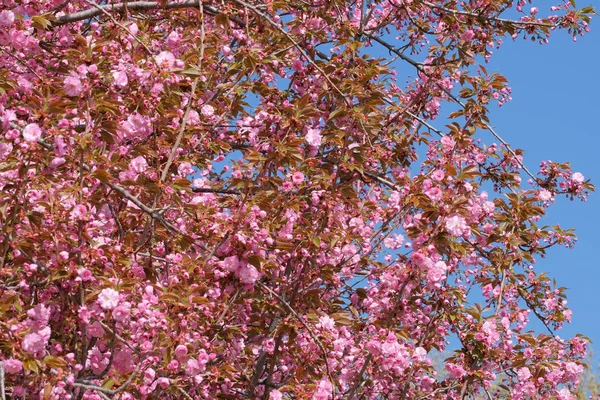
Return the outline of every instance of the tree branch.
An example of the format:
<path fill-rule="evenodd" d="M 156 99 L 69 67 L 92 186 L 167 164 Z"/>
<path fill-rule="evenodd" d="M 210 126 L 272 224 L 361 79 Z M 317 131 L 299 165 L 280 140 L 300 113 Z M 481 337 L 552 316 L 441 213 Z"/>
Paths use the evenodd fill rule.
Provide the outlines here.
<path fill-rule="evenodd" d="M 326 372 L 329 379 L 333 386 L 334 398 L 337 385 L 330 371 L 328 358 L 326 349 L 322 343 L 308 325 L 302 318 L 291 306 L 288 302 L 271 289 L 258 280 L 256 284 L 262 289 L 266 291 L 278 300 L 304 327 L 320 349 L 323 354 L 325 365 Z"/>

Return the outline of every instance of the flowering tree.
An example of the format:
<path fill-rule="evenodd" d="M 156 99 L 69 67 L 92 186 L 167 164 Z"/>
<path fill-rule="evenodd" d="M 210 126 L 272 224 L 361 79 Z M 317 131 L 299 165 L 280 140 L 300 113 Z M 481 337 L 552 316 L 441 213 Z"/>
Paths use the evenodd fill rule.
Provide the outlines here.
<path fill-rule="evenodd" d="M 554 31 L 565 30 L 575 38 L 587 31 L 591 7 L 575 10 L 573 1 L 551 6 L 548 15 L 522 0 L 364 0 L 360 1 L 210 0 L 111 1 L 3 0 L 0 6 L 0 216 L 0 390 L 2 399 L 260 398 L 265 399 L 459 399 L 472 396 L 570 400 L 586 357 L 585 338 L 562 339 L 554 333 L 570 316 L 562 289 L 532 267 L 551 245 L 573 245 L 573 232 L 537 225 L 556 195 L 584 199 L 593 186 L 567 164 L 544 162 L 537 174 L 524 167 L 521 150 L 510 148 L 488 123 L 488 105 L 511 100 L 506 80 L 483 66 L 505 37 L 545 42 Z M 451 345 L 456 348 L 438 376 L 430 359 Z M 452 103 L 449 125 L 435 124 L 443 103 Z M 541 332 L 531 331 L 530 319 L 540 320 Z"/>

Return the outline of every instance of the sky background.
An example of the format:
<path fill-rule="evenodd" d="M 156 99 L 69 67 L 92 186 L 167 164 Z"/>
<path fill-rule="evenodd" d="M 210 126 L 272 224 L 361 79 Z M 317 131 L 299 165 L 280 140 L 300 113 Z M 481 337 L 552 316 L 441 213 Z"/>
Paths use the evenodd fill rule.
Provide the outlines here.
<path fill-rule="evenodd" d="M 490 72 L 499 72 L 507 78 L 513 91 L 513 100 L 500 108 L 491 106 L 490 122 L 498 133 L 515 148 L 524 149 L 524 163 L 532 171 L 538 171 L 540 162 L 546 160 L 571 163 L 574 172 L 579 171 L 600 190 L 600 129 L 598 125 L 600 114 L 600 16 L 591 22 L 591 32 L 575 41 L 565 32 L 556 32 L 547 45 L 540 45 L 530 41 L 505 39 L 503 46 L 495 52 L 486 68 Z M 592 339 L 596 363 L 600 362 L 600 258 L 596 252 L 600 248 L 598 230 L 600 223 L 600 191 L 592 194 L 587 202 L 558 198 L 540 225 L 560 224 L 562 228 L 575 228 L 578 240 L 574 249 L 556 248 L 550 250 L 546 258 L 538 261 L 535 267 L 536 272 L 548 271 L 551 278 L 555 278 L 558 286 L 567 286 L 568 305 L 573 311 L 573 321 L 557 333 L 566 339 L 580 332 Z M 591 5 L 600 10 L 600 0 L 590 1 L 577 0 L 578 8 Z M 488 132 L 480 132 L 479 136 L 488 143 L 496 141 Z M 543 1 L 535 4 L 542 10 Z"/>

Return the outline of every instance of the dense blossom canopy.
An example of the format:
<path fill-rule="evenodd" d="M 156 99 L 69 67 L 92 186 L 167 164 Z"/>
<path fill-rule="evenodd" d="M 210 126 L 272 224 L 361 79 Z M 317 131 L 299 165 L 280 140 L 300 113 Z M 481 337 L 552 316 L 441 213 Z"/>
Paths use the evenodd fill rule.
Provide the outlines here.
<path fill-rule="evenodd" d="M 511 92 L 504 77 L 483 67 L 503 40 L 526 39 L 543 44 L 560 29 L 576 38 L 587 31 L 592 8 L 575 9 L 573 1 L 539 8 L 510 0 L 160 0 L 154 1 L 0 0 L 0 387 L 2 399 L 209 399 L 460 399 L 470 396 L 519 399 L 571 399 L 587 351 L 584 337 L 562 338 L 555 331 L 571 318 L 562 289 L 532 266 L 549 246 L 574 244 L 573 232 L 537 225 L 556 196 L 585 199 L 592 185 L 566 164 L 545 161 L 537 172 L 523 167 L 521 150 L 510 148 L 488 123 L 488 106 L 510 101 Z M 438 352 L 454 350 L 438 369 L 432 360 Z"/>

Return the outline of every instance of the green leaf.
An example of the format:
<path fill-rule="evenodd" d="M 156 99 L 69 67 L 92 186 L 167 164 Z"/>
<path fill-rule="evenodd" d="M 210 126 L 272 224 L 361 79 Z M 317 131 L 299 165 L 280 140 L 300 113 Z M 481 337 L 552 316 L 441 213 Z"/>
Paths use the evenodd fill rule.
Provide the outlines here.
<path fill-rule="evenodd" d="M 111 390 L 110 389 L 115 385 L 116 382 L 112 377 L 105 382 L 103 383 L 102 388 Z"/>

